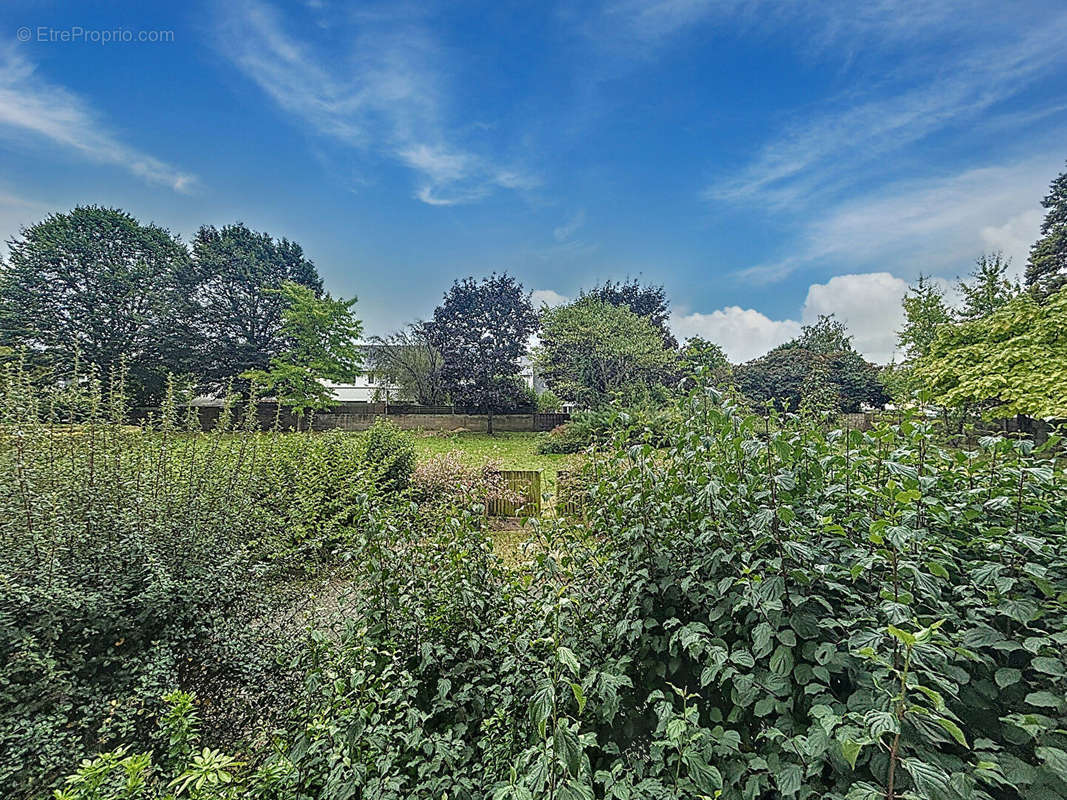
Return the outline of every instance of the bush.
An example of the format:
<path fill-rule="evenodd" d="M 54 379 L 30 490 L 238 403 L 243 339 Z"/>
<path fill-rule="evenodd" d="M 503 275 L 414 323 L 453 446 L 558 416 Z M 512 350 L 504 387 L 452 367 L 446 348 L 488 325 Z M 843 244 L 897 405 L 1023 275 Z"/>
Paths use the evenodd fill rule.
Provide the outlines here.
<path fill-rule="evenodd" d="M 623 443 L 647 443 L 659 448 L 664 443 L 668 427 L 678 416 L 672 405 L 661 404 L 620 408 L 609 407 L 601 409 L 577 411 L 568 422 L 554 429 L 538 443 L 538 452 L 544 454 L 565 454 L 581 452 L 594 444 L 603 446 L 614 440 Z"/>
<path fill-rule="evenodd" d="M 292 696 L 287 655 L 295 643 L 289 621 L 294 602 L 289 584 L 308 573 L 307 544 L 335 541 L 361 520 L 370 501 L 362 466 L 338 437 L 263 435 L 252 431 L 254 420 L 234 431 L 232 409 L 225 410 L 223 429 L 206 434 L 182 428 L 173 394 L 151 427 L 124 427 L 122 395 L 102 396 L 98 384 L 75 381 L 67 390 L 37 389 L 14 367 L 0 381 L 0 566 L 0 751 L 0 796 L 19 797 L 40 793 L 77 754 L 129 742 L 138 749 L 162 747 L 152 719 L 161 708 L 161 696 L 176 687 L 201 694 L 206 704 L 205 726 L 222 743 L 241 741 L 284 715 Z"/>
<path fill-rule="evenodd" d="M 421 503 L 437 506 L 487 504 L 495 500 L 518 503 L 522 498 L 509 489 L 506 482 L 500 474 L 501 462 L 490 459 L 478 467 L 464 462 L 460 451 L 450 451 L 443 454 L 435 454 L 418 465 L 412 475 L 411 484 L 413 496 Z"/>
<path fill-rule="evenodd" d="M 558 413 L 562 406 L 562 402 L 558 396 L 550 390 L 547 390 L 536 396 L 536 405 L 538 413 Z"/>
<path fill-rule="evenodd" d="M 379 487 L 386 492 L 400 492 L 408 487 L 416 459 L 414 443 L 410 435 L 402 430 L 390 421 L 379 419 L 368 432 L 366 440 L 365 456 L 368 463 L 375 472 Z"/>

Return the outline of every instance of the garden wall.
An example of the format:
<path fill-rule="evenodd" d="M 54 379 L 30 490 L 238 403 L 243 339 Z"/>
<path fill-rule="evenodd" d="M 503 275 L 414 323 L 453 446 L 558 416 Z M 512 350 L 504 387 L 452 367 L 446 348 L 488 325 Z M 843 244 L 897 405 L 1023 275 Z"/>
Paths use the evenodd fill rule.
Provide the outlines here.
<path fill-rule="evenodd" d="M 486 432 L 488 428 L 488 416 L 484 414 L 459 413 L 427 413 L 414 406 L 386 408 L 384 404 L 351 402 L 338 404 L 328 411 L 315 413 L 312 422 L 313 430 L 330 430 L 359 431 L 369 429 L 377 420 L 387 418 L 402 429 L 449 430 L 463 429 L 476 432 Z M 565 421 L 568 415 L 554 414 L 518 413 L 514 414 L 497 414 L 493 416 L 494 432 L 530 432 L 547 430 Z M 260 427 L 265 430 L 272 429 L 277 420 L 283 430 L 297 427 L 297 419 L 284 408 L 280 413 L 275 403 L 261 403 L 257 412 Z M 199 406 L 197 410 L 202 428 L 207 430 L 216 426 L 222 410 L 219 406 Z M 431 412 L 438 412 L 449 407 L 432 407 Z M 403 410 L 409 413 L 396 413 Z"/>

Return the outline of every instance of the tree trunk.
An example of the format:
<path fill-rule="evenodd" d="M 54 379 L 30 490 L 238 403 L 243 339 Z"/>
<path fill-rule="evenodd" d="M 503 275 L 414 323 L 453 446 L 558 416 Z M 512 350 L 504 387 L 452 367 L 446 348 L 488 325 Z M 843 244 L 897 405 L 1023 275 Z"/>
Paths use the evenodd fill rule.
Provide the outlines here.
<path fill-rule="evenodd" d="M 493 428 L 493 413 L 490 409 L 488 413 L 487 424 L 487 433 L 491 435 L 494 433 Z"/>

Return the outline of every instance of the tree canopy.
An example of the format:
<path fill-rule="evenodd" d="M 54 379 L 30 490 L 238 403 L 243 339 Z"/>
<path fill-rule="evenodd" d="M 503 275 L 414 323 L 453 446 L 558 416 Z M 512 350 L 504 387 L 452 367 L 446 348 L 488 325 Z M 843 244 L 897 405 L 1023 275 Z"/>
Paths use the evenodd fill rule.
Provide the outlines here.
<path fill-rule="evenodd" d="M 103 379 L 125 362 L 128 384 L 137 399 L 143 401 L 160 390 L 167 370 L 184 371 L 183 354 L 189 350 L 195 330 L 190 324 L 192 313 L 187 299 L 194 281 L 187 250 L 168 230 L 152 224 L 144 225 L 122 210 L 93 206 L 79 206 L 68 213 L 54 213 L 10 241 L 9 259 L 0 272 L 0 345 L 26 348 L 31 357 L 63 370 L 69 368 L 75 360 L 98 370 Z"/>
<path fill-rule="evenodd" d="M 197 371 L 211 387 L 220 388 L 231 378 L 251 370 L 265 370 L 284 345 L 281 329 L 288 295 L 280 290 L 285 281 L 308 287 L 317 297 L 322 294 L 323 284 L 313 263 L 305 257 L 301 245 L 283 238 L 277 241 L 267 233 L 252 231 L 241 222 L 219 228 L 204 226 L 198 232 L 193 244 L 193 258 L 197 273 L 197 322 L 204 339 Z"/>
<path fill-rule="evenodd" d="M 674 350 L 678 348 L 678 343 L 668 326 L 670 311 L 670 304 L 663 286 L 642 286 L 637 279 L 631 279 L 624 282 L 607 281 L 603 284 L 581 293 L 582 298 L 588 297 L 616 306 L 627 308 L 638 316 L 646 318 L 658 331 L 666 348 Z"/>
<path fill-rule="evenodd" d="M 572 303 L 547 310 L 542 319 L 541 342 L 536 358 L 539 369 L 549 385 L 561 398 L 594 408 L 617 398 L 631 402 L 646 396 L 650 388 L 661 381 L 674 363 L 674 353 L 664 346 L 661 333 L 648 318 L 638 315 L 626 307 L 605 302 L 591 295 L 587 295 Z"/>
<path fill-rule="evenodd" d="M 853 347 L 845 326 L 831 315 L 820 317 L 816 323 L 804 327 L 799 337 L 775 348 L 764 356 L 739 366 L 735 372 L 738 387 L 750 401 L 760 404 L 770 402 L 778 408 L 796 410 L 804 406 L 825 410 L 856 412 L 865 404 L 876 407 L 883 405 L 888 398 L 878 376 L 878 367 L 864 359 Z"/>
<path fill-rule="evenodd" d="M 361 373 L 362 351 L 358 344 L 363 325 L 350 313 L 357 300 L 334 299 L 327 294 L 321 297 L 307 286 L 287 280 L 276 292 L 284 300 L 280 335 L 285 344 L 281 352 L 271 357 L 268 370 L 250 370 L 242 376 L 258 383 L 275 396 L 280 404 L 290 407 L 300 417 L 311 411 L 328 409 L 334 402 L 333 394 L 323 381 L 350 382 Z"/>
<path fill-rule="evenodd" d="M 962 305 L 958 312 L 959 319 L 966 320 L 979 319 L 989 315 L 1007 304 L 1022 291 L 1017 281 L 1010 280 L 1007 275 L 1011 265 L 1011 259 L 998 252 L 984 254 L 977 259 L 975 266 L 968 279 L 959 281 L 957 288 L 962 299 Z"/>
<path fill-rule="evenodd" d="M 1041 225 L 1041 236 L 1032 247 L 1025 273 L 1025 284 L 1040 299 L 1046 298 L 1054 294 L 1067 285 L 1067 172 L 1063 172 L 1051 183 L 1049 193 L 1041 203 L 1047 212 Z"/>
<path fill-rule="evenodd" d="M 916 285 L 909 287 L 902 301 L 905 317 L 905 324 L 898 333 L 898 345 L 908 360 L 913 360 L 921 357 L 927 353 L 940 328 L 952 321 L 952 316 L 944 300 L 944 291 L 928 277 L 920 273 Z"/>
<path fill-rule="evenodd" d="M 1041 418 L 1067 418 L 1067 317 L 1067 287 L 1040 303 L 1031 296 L 1021 295 L 984 318 L 941 328 L 927 355 L 916 366 L 916 375 L 931 391 L 938 403 L 951 407 L 969 406 L 981 408 L 988 416 L 1006 416 L 1020 414 Z"/>
<path fill-rule="evenodd" d="M 528 339 L 537 330 L 538 319 L 528 294 L 513 276 L 495 273 L 479 282 L 472 277 L 455 282 L 424 327 L 427 342 L 442 355 L 441 384 L 456 404 L 476 408 L 490 414 L 491 433 L 491 414 L 508 410 L 520 404 L 524 396 L 524 388 L 521 383 L 519 359 L 526 353 Z"/>

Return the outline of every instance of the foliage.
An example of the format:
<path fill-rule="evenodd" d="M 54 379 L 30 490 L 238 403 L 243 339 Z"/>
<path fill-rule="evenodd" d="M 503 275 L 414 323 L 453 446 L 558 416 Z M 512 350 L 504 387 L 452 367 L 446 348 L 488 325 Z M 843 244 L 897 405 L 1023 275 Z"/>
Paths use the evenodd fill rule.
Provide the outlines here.
<path fill-rule="evenodd" d="M 1067 170 L 1051 183 L 1049 193 L 1041 202 L 1047 212 L 1041 226 L 1041 236 L 1031 248 L 1025 275 L 1026 286 L 1040 299 L 1048 298 L 1067 285 Z"/>
<path fill-rule="evenodd" d="M 698 385 L 708 385 L 719 388 L 726 386 L 732 380 L 732 368 L 721 346 L 698 335 L 686 339 L 682 347 L 679 360 L 679 369 L 685 388 L 690 389 Z"/>
<path fill-rule="evenodd" d="M 287 299 L 280 291 L 284 283 L 291 282 L 306 287 L 319 296 L 324 288 L 314 264 L 306 258 L 300 245 L 284 238 L 276 240 L 266 233 L 251 231 L 242 222 L 217 228 L 203 225 L 194 239 L 192 253 L 198 280 L 195 297 L 197 308 L 196 324 L 204 335 L 204 349 L 196 371 L 212 389 L 223 390 L 230 380 L 250 370 L 265 370 L 286 345 L 281 331 Z"/>
<path fill-rule="evenodd" d="M 379 419 L 368 432 L 365 445 L 365 455 L 367 463 L 373 469 L 378 484 L 384 492 L 400 492 L 408 487 L 416 460 L 415 449 L 411 436 L 390 421 Z"/>
<path fill-rule="evenodd" d="M 450 451 L 432 456 L 416 465 L 411 477 L 412 494 L 418 501 L 429 505 L 446 507 L 484 505 L 494 500 L 518 503 L 521 498 L 510 489 L 499 473 L 502 468 L 501 462 L 490 459 L 477 466 L 465 461 L 460 451 Z"/>
<path fill-rule="evenodd" d="M 537 411 L 541 413 L 558 413 L 562 406 L 562 402 L 558 396 L 551 390 L 546 390 L 537 395 Z"/>
<path fill-rule="evenodd" d="M 193 278 L 187 250 L 169 231 L 154 225 L 143 225 L 123 211 L 95 206 L 80 206 L 67 213 L 56 213 L 25 230 L 11 242 L 8 263 L 0 268 L 0 345 L 26 349 L 38 362 L 67 372 L 79 361 L 85 369 L 93 368 L 105 379 L 123 368 L 139 402 L 159 395 L 168 369 L 180 371 L 188 367 L 181 355 L 193 347 L 188 300 Z"/>
<path fill-rule="evenodd" d="M 928 386 L 938 402 L 947 406 L 973 405 L 982 407 L 988 415 L 1004 417 L 1019 414 L 1042 418 L 1067 418 L 1067 340 L 1062 332 L 1067 328 L 1067 292 L 1066 288 L 1046 299 L 1044 306 L 1026 295 L 1017 298 L 985 318 L 943 328 L 927 355 L 916 368 L 917 377 Z"/>
<path fill-rule="evenodd" d="M 707 391 L 680 400 L 652 445 L 637 443 L 623 413 L 582 473 L 584 522 L 532 523 L 526 559 L 507 567 L 493 552 L 492 533 L 477 508 L 428 513 L 411 504 L 375 504 L 345 538 L 343 589 L 312 617 L 317 629 L 285 662 L 304 680 L 282 704 L 285 713 L 240 749 L 204 750 L 195 733 L 210 727 L 205 700 L 199 725 L 186 698 L 173 697 L 162 732 L 129 732 L 131 749 L 96 757 L 121 769 L 100 800 L 123 798 L 126 776 L 147 774 L 127 756 L 153 752 L 148 786 L 200 797 L 435 798 L 512 800 L 538 798 L 762 798 L 1018 800 L 1067 794 L 1067 639 L 1066 474 L 1028 441 L 988 437 L 971 450 L 944 449 L 932 422 L 909 418 L 868 431 L 826 431 L 805 415 L 757 416 Z M 19 463 L 42 489 L 39 460 L 22 458 L 4 469 L 5 540 L 47 556 L 50 544 L 20 523 Z M 175 502 L 170 516 L 148 501 L 142 520 L 178 519 L 202 532 L 211 522 Z M 63 498 L 79 514 L 70 536 L 93 515 L 70 490 Z M 46 748 L 43 757 L 51 767 L 68 761 L 67 753 Z M 110 516 L 93 534 L 104 539 L 123 519 Z M 210 447 L 251 441 L 231 434 L 207 440 Z M 235 510 L 219 530 L 249 525 Z M 324 437 L 277 437 L 304 448 Z M 21 437 L 11 436 L 3 451 L 16 460 Z M 205 615 L 242 618 L 235 605 Z M 44 505 L 33 508 L 35 521 L 52 523 Z M 106 771 L 90 759 L 82 778 Z"/>
<path fill-rule="evenodd" d="M 443 363 L 440 353 L 430 344 L 422 323 L 416 323 L 387 337 L 371 337 L 366 347 L 367 369 L 376 379 L 398 390 L 396 398 L 407 399 L 423 405 L 438 405 L 446 403 L 448 398 L 443 386 L 441 374 Z"/>
<path fill-rule="evenodd" d="M 598 409 L 580 410 L 574 413 L 569 421 L 550 432 L 539 444 L 538 452 L 546 454 L 568 454 L 582 452 L 594 445 L 604 446 L 614 440 L 632 443 L 647 443 L 657 447 L 663 444 L 669 428 L 676 418 L 676 411 L 671 405 L 659 404 L 646 404 L 641 406 L 620 407 L 612 406 Z"/>
<path fill-rule="evenodd" d="M 435 309 L 433 319 L 423 325 L 427 340 L 440 354 L 443 360 L 441 371 L 442 385 L 457 405 L 472 407 L 489 413 L 489 432 L 492 433 L 492 414 L 509 410 L 524 401 L 523 386 L 518 377 L 520 372 L 519 359 L 525 354 L 528 340 L 537 327 L 537 316 L 531 304 L 530 297 L 512 276 L 494 274 L 478 282 L 471 278 L 455 282 L 440 306 Z"/>
<path fill-rule="evenodd" d="M 280 294 L 285 301 L 279 335 L 286 343 L 285 349 L 270 359 L 269 370 L 252 370 L 242 375 L 260 384 L 277 398 L 279 404 L 292 408 L 299 418 L 309 411 L 329 409 L 335 402 L 332 391 L 322 381 L 351 382 L 360 372 L 363 354 L 356 342 L 362 333 L 362 324 L 350 313 L 357 300 L 334 299 L 328 295 L 320 297 L 308 287 L 292 282 L 284 282 L 278 291 L 268 290 L 269 294 Z"/>
<path fill-rule="evenodd" d="M 560 397 L 584 406 L 599 407 L 613 400 L 629 403 L 648 396 L 649 391 L 661 382 L 673 363 L 673 353 L 663 346 L 662 339 L 653 324 L 624 307 L 612 305 L 590 297 L 584 297 L 573 303 L 545 310 L 542 318 L 541 344 L 536 353 L 536 361 L 545 380 Z"/>
<path fill-rule="evenodd" d="M 941 327 L 952 322 L 952 317 L 945 303 L 943 290 L 927 276 L 920 274 L 915 286 L 910 287 L 902 301 L 905 317 L 904 327 L 898 332 L 898 345 L 903 351 L 908 359 L 913 361 L 927 354 Z"/>
<path fill-rule="evenodd" d="M 962 306 L 957 313 L 960 319 L 967 321 L 984 318 L 1006 305 L 1023 291 L 1017 282 L 1006 277 L 1012 261 L 999 251 L 991 254 L 984 254 L 978 258 L 969 280 L 961 280 L 956 287 L 962 299 Z"/>
<path fill-rule="evenodd" d="M 53 794 L 54 800 L 168 800 L 185 797 L 195 800 L 297 800 L 292 789 L 295 779 L 291 763 L 283 758 L 277 758 L 257 769 L 249 769 L 245 763 L 219 750 L 206 747 L 197 752 L 199 720 L 194 704 L 195 695 L 173 691 L 164 698 L 168 707 L 159 720 L 160 731 L 167 742 L 167 763 L 157 764 L 151 751 L 132 753 L 125 746 L 84 760 Z"/>
<path fill-rule="evenodd" d="M 878 369 L 854 350 L 844 325 L 831 317 L 823 316 L 815 323 L 804 327 L 799 337 L 772 350 L 762 357 L 739 366 L 735 371 L 737 386 L 750 401 L 761 406 L 771 402 L 778 410 L 807 408 L 816 411 L 857 412 L 863 404 L 879 407 L 886 402 L 887 396 L 878 377 Z"/>
<path fill-rule="evenodd" d="M 143 428 L 122 425 L 127 402 L 117 388 L 104 395 L 97 381 L 46 379 L 37 384 L 16 364 L 7 366 L 0 382 L 0 587 L 0 777 L 0 796 L 16 798 L 44 791 L 57 771 L 69 769 L 76 754 L 130 743 L 138 750 L 162 746 L 151 723 L 163 693 L 177 687 L 198 693 L 205 701 L 204 729 L 223 745 L 268 729 L 284 715 L 292 697 L 287 659 L 294 644 L 291 618 L 300 604 L 287 586 L 296 575 L 314 578 L 318 561 L 364 523 L 370 508 L 389 508 L 374 485 L 353 437 L 261 435 L 249 411 L 225 407 L 219 430 L 201 435 L 193 419 L 183 419 L 173 388 L 165 397 L 161 415 Z"/>
<path fill-rule="evenodd" d="M 614 306 L 627 308 L 638 316 L 645 318 L 654 326 L 661 336 L 664 348 L 675 351 L 678 347 L 678 342 L 669 329 L 670 304 L 663 286 L 642 286 L 636 278 L 623 282 L 607 281 L 589 291 L 581 292 L 581 298 L 591 298 Z"/>

